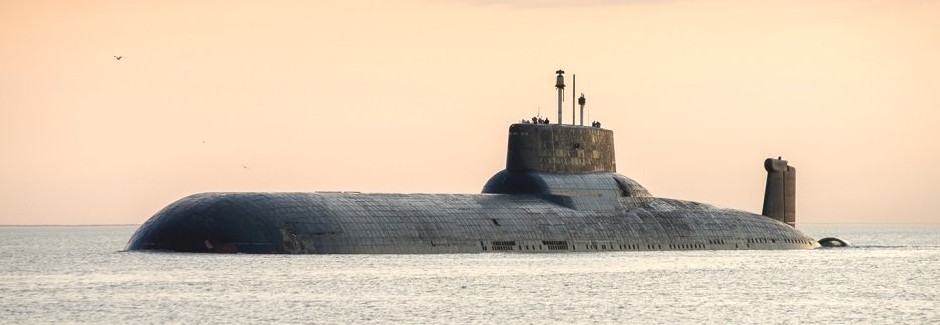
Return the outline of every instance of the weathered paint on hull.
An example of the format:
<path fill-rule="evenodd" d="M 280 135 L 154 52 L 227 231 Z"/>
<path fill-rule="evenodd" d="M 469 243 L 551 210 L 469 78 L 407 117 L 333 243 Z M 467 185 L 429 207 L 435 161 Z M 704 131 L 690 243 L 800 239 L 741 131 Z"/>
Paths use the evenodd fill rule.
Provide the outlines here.
<path fill-rule="evenodd" d="M 616 191 L 598 191 L 593 194 L 575 198 L 549 194 L 375 194 L 339 193 L 204 193 L 183 198 L 160 211 L 139 229 L 127 246 L 127 250 L 161 250 L 195 252 L 226 252 L 324 254 L 397 254 L 511 252 L 537 253 L 545 252 L 750 249 L 805 249 L 817 247 L 817 243 L 794 228 L 765 216 L 693 202 L 643 196 L 646 190 L 626 191 L 618 187 Z M 573 209 L 578 205 L 599 207 L 592 210 Z M 625 177 L 605 172 L 608 177 Z"/>
<path fill-rule="evenodd" d="M 804 249 L 817 247 L 818 243 L 784 222 L 792 222 L 793 196 L 790 190 L 792 174 L 771 185 L 765 198 L 774 218 L 737 210 L 720 208 L 705 204 L 654 197 L 635 181 L 617 174 L 612 131 L 595 127 L 519 123 L 510 126 L 506 169 L 493 176 L 485 185 L 481 194 L 247 193 L 203 193 L 184 198 L 163 209 L 141 226 L 128 243 L 127 250 L 159 250 L 195 252 L 292 253 L 302 254 L 409 253 L 551 252 L 722 249 Z M 781 168 L 767 169 L 769 173 L 790 169 L 784 160 L 770 162 Z M 781 177 L 768 177 L 768 184 Z"/>

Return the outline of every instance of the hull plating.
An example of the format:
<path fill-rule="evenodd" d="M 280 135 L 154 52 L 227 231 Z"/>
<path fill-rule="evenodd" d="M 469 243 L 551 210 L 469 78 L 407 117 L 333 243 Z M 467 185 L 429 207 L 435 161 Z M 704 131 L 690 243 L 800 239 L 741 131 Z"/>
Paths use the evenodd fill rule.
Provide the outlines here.
<path fill-rule="evenodd" d="M 183 198 L 160 211 L 143 225 L 128 243 L 127 250 L 162 250 L 196 252 L 288 253 L 311 254 L 399 253 L 440 253 L 621 251 L 713 249 L 805 249 L 818 247 L 816 242 L 790 226 L 762 215 L 693 202 L 650 197 L 643 187 L 620 175 L 611 173 L 590 174 L 596 179 L 585 181 L 584 175 L 571 176 L 530 173 L 512 180 L 498 174 L 487 185 L 492 191 L 496 183 L 543 189 L 531 194 L 368 194 L 346 193 L 204 193 Z"/>

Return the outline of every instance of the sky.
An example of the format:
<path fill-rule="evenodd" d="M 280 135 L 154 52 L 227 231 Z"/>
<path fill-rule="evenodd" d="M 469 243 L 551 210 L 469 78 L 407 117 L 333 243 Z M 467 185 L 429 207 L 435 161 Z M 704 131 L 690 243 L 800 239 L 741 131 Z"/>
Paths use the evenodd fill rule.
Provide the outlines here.
<path fill-rule="evenodd" d="M 575 0 L 226 1 L 30 1 L 0 1 L 0 225 L 140 224 L 169 203 L 192 193 L 219 191 L 355 191 L 381 193 L 479 193 L 487 178 L 504 168 L 509 124 L 538 114 L 556 119 L 555 69 L 577 75 L 577 90 L 587 97 L 587 121 L 597 120 L 614 131 L 618 172 L 639 182 L 655 195 L 760 212 L 766 175 L 762 165 L 764 158 L 781 156 L 797 168 L 797 223 L 940 223 L 940 60 L 940 2 L 925 0 L 700 1 L 612 0 Z M 565 104 L 564 123 L 571 123 L 571 101 Z"/>

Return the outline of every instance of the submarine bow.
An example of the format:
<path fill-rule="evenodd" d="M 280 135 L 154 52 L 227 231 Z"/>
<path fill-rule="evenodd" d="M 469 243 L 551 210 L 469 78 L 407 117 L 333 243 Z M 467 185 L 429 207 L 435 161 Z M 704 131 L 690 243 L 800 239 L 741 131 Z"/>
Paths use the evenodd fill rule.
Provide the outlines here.
<path fill-rule="evenodd" d="M 280 252 L 277 243 L 282 237 L 276 226 L 281 223 L 281 213 L 273 213 L 272 205 L 293 197 L 289 194 L 251 193 L 201 193 L 182 198 L 161 210 L 141 226 L 129 241 L 127 250 L 157 250 L 191 252 L 225 252 L 270 253 Z"/>

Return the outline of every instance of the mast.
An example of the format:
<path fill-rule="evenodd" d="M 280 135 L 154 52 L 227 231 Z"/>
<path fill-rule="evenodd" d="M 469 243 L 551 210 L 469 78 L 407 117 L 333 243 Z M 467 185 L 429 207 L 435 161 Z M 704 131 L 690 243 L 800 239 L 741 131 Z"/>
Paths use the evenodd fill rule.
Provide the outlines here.
<path fill-rule="evenodd" d="M 586 99 L 583 93 L 582 93 L 580 97 L 578 98 L 577 102 L 580 107 L 580 125 L 583 126 L 584 124 L 584 107 L 586 103 Z"/>
<path fill-rule="evenodd" d="M 557 70 L 556 73 L 557 74 L 555 87 L 558 89 L 558 117 L 557 124 L 562 124 L 562 105 L 564 93 L 564 89 L 565 87 L 563 74 L 566 73 L 562 70 Z"/>
<path fill-rule="evenodd" d="M 572 96 L 573 100 L 575 98 L 576 90 L 576 74 L 572 74 Z M 575 101 L 572 101 L 572 118 L 571 123 L 572 125 L 576 125 L 576 118 Z"/>

